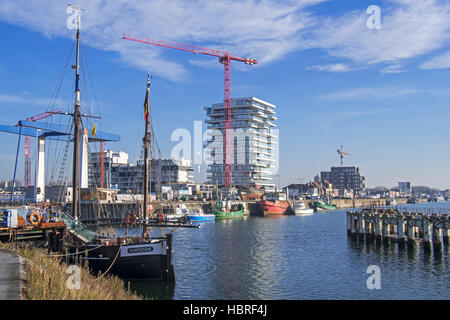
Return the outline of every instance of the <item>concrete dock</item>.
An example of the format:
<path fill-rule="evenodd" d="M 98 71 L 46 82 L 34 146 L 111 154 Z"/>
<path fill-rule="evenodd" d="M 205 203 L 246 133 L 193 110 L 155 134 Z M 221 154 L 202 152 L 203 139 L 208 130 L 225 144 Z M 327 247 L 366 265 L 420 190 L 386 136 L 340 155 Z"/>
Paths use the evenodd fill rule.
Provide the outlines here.
<path fill-rule="evenodd" d="M 19 256 L 12 252 L 6 250 L 0 249 L 0 300 L 21 300 L 21 292 L 23 285 L 24 278 L 23 271 L 23 260 Z"/>

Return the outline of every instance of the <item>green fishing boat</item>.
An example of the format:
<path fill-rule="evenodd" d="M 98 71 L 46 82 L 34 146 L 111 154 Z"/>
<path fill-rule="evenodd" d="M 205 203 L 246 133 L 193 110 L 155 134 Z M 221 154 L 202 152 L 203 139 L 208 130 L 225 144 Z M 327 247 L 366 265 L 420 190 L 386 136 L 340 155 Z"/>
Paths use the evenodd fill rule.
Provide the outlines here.
<path fill-rule="evenodd" d="M 216 219 L 227 219 L 244 218 L 244 206 L 241 200 L 236 199 L 234 200 L 222 200 L 222 195 L 217 194 L 217 198 L 214 209 L 214 214 Z"/>
<path fill-rule="evenodd" d="M 333 210 L 337 208 L 336 205 L 335 205 L 330 202 L 327 203 L 321 200 L 318 200 L 314 202 L 314 206 L 317 212 L 318 211 Z"/>

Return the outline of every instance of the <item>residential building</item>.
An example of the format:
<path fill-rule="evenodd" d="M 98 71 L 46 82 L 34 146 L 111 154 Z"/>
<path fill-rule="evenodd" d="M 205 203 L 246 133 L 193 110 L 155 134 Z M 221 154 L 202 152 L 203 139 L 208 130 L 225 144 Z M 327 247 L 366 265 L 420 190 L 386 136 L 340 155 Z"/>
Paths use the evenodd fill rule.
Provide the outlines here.
<path fill-rule="evenodd" d="M 231 145 L 232 177 L 231 184 L 235 186 L 259 186 L 268 191 L 273 191 L 275 187 L 272 176 L 277 168 L 278 137 L 275 123 L 277 119 L 275 115 L 275 105 L 254 97 L 231 98 Z M 225 185 L 225 161 L 223 150 L 224 116 L 225 112 L 223 103 L 217 103 L 205 108 L 207 118 L 206 122 L 210 138 L 206 142 L 206 151 L 209 156 L 209 167 L 207 171 L 209 183 L 221 186 Z"/>
<path fill-rule="evenodd" d="M 113 188 L 120 189 L 120 192 L 142 193 L 142 188 L 144 168 L 144 160 L 138 160 L 136 164 L 132 164 L 128 163 L 128 154 L 122 151 L 116 152 L 109 150 L 105 150 L 103 158 L 103 169 L 104 175 L 103 186 L 106 188 Z M 165 185 L 193 183 L 193 171 L 190 160 L 182 159 L 151 159 L 149 169 L 149 178 L 152 191 L 159 190 Z M 101 168 L 100 164 L 101 155 L 98 153 L 91 153 L 90 182 L 90 186 L 100 186 Z"/>
<path fill-rule="evenodd" d="M 412 191 L 412 189 L 411 182 L 398 182 L 398 187 L 401 194 L 407 195 L 411 195 Z"/>
<path fill-rule="evenodd" d="M 364 194 L 365 190 L 365 177 L 361 175 L 359 167 L 342 167 L 331 167 L 331 171 L 325 172 L 321 172 L 321 180 L 323 181 L 327 180 L 332 184 L 334 189 L 339 189 L 339 196 L 345 196 L 349 194 L 353 191 L 356 197 Z"/>

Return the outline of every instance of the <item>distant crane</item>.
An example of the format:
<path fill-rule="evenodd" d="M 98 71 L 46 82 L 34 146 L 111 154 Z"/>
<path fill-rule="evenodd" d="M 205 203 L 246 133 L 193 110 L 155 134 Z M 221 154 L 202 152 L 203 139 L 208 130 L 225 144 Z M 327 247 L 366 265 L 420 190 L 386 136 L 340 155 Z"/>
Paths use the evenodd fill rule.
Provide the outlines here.
<path fill-rule="evenodd" d="M 25 151 L 24 149 L 25 156 L 25 163 L 24 170 L 25 168 L 24 181 L 24 186 L 27 187 L 31 186 L 31 164 L 30 143 L 30 137 L 26 135 L 25 144 Z M 62 112 L 63 111 L 59 109 L 56 111 L 52 111 L 43 113 L 26 119 L 28 121 L 34 122 L 54 115 L 54 114 Z"/>
<path fill-rule="evenodd" d="M 341 144 L 340 149 L 337 150 L 337 151 L 340 156 L 340 163 L 341 167 L 343 166 L 343 162 L 344 156 L 345 155 L 351 156 L 353 154 L 343 151 L 343 144 L 342 146 Z"/>
<path fill-rule="evenodd" d="M 208 55 L 218 57 L 220 63 L 224 65 L 224 143 L 223 147 L 224 169 L 225 176 L 224 183 L 226 188 L 230 187 L 232 180 L 231 142 L 231 61 L 233 60 L 243 62 L 249 65 L 257 64 L 256 60 L 248 58 L 241 58 L 233 56 L 228 52 L 205 48 L 191 45 L 155 40 L 138 38 L 133 36 L 126 35 L 124 34 L 122 38 L 128 40 L 174 49 L 200 54 Z"/>

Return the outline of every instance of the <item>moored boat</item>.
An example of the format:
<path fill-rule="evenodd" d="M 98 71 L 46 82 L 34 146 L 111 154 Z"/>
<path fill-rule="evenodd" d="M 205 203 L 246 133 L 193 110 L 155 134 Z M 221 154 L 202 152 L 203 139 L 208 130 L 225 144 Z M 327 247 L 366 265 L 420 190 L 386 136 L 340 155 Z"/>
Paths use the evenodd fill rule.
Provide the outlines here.
<path fill-rule="evenodd" d="M 289 203 L 288 201 L 280 200 L 272 200 L 274 201 L 266 200 L 261 200 L 259 204 L 264 216 L 275 215 L 285 215 L 289 207 Z"/>
<path fill-rule="evenodd" d="M 327 203 L 321 200 L 317 200 L 314 202 L 314 206 L 316 210 L 316 211 L 320 211 L 333 210 L 337 208 L 336 205 L 329 203 Z"/>
<path fill-rule="evenodd" d="M 228 219 L 243 218 L 245 212 L 243 203 L 240 199 L 236 198 L 233 199 L 233 195 L 229 195 L 230 199 L 226 200 L 222 200 L 223 195 L 218 193 L 217 194 L 217 199 L 215 204 L 214 211 L 215 219 Z"/>
<path fill-rule="evenodd" d="M 186 218 L 187 216 L 188 221 L 195 222 L 201 222 L 210 221 L 214 221 L 216 217 L 214 214 L 206 214 L 200 209 L 196 211 L 191 211 L 187 214 Z"/>
<path fill-rule="evenodd" d="M 315 209 L 307 208 L 304 202 L 302 201 L 300 202 L 295 202 L 294 205 L 294 211 L 295 215 L 304 216 L 309 215 L 313 215 Z"/>

